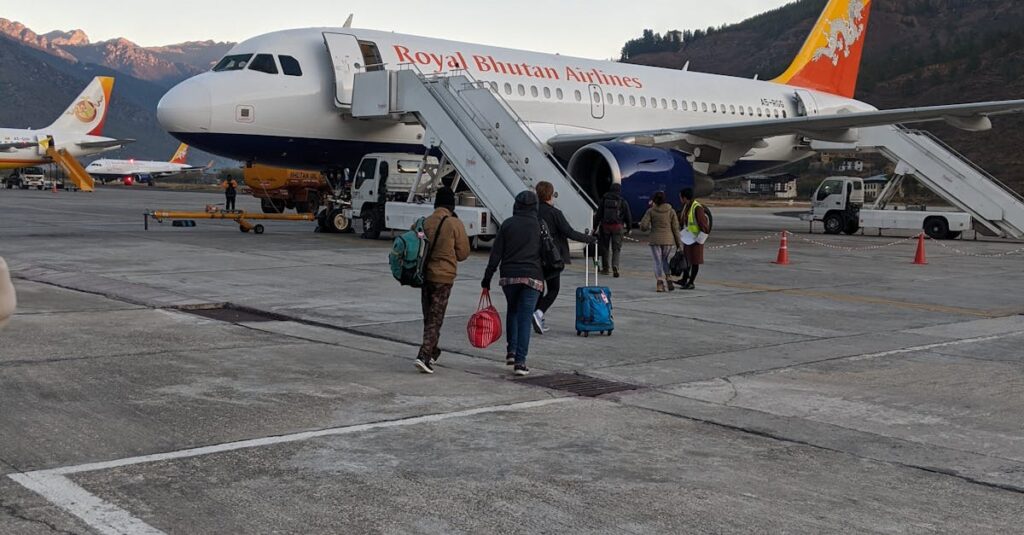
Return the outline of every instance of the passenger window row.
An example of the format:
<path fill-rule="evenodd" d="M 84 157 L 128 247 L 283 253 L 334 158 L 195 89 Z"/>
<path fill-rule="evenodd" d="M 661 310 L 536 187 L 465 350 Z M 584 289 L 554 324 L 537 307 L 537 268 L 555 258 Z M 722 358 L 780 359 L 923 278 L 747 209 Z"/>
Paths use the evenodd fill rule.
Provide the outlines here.
<path fill-rule="evenodd" d="M 732 105 L 682 100 L 641 96 L 618 94 L 608 93 L 604 95 L 596 92 L 591 96 L 593 103 L 626 106 L 659 109 L 687 112 L 695 112 L 768 118 L 788 118 L 788 111 L 774 108 L 756 107 L 731 104 Z M 494 93 L 512 96 L 526 97 L 528 93 L 533 98 L 538 98 L 541 93 L 544 99 L 566 100 L 562 88 L 557 88 L 553 91 L 548 87 L 527 86 L 523 84 L 514 85 L 507 82 L 500 87 L 497 82 L 487 82 Z M 583 102 L 583 93 L 579 90 L 574 90 L 573 99 L 577 102 Z"/>
<path fill-rule="evenodd" d="M 237 71 L 246 69 L 275 75 L 279 74 L 278 66 L 273 55 L 269 54 L 245 54 L 238 54 L 225 57 L 213 67 L 213 72 Z M 281 70 L 284 75 L 300 77 L 303 73 L 299 62 L 293 56 L 281 55 L 277 57 L 280 62 Z"/>

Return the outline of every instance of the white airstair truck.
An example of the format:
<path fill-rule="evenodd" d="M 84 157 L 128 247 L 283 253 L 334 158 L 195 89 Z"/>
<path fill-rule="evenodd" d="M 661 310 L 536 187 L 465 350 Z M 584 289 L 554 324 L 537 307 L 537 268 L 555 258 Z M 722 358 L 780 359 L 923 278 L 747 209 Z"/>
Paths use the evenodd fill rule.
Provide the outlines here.
<path fill-rule="evenodd" d="M 860 177 L 829 177 L 822 182 L 812 197 L 812 211 L 804 216 L 805 220 L 822 222 L 827 234 L 853 234 L 866 227 L 881 230 L 891 229 L 923 231 L 932 239 L 956 239 L 972 227 L 972 217 L 965 212 L 885 209 L 886 191 L 880 196 L 874 206 L 865 207 L 864 183 Z M 899 183 L 898 178 L 889 183 Z"/>
<path fill-rule="evenodd" d="M 856 141 L 846 142 L 810 141 L 809 148 L 816 152 L 855 152 L 859 151 L 880 153 L 896 165 L 895 177 L 879 197 L 876 207 L 883 208 L 887 199 L 906 176 L 911 175 L 950 205 L 970 215 L 973 220 L 975 230 L 993 236 L 1017 239 L 1024 238 L 1024 198 L 978 166 L 926 131 L 908 129 L 899 125 L 857 128 Z M 976 122 L 964 123 L 964 119 L 949 118 L 956 123 L 962 123 L 977 131 L 992 127 L 987 118 L 980 118 Z M 934 228 L 937 233 L 942 228 Z M 949 232 L 959 232 L 952 228 Z"/>
<path fill-rule="evenodd" d="M 354 74 L 350 98 L 337 100 L 338 104 L 350 100 L 350 115 L 358 119 L 419 124 L 425 129 L 423 141 L 427 154 L 442 155 L 436 171 L 428 172 L 430 165 L 424 165 L 424 175 L 430 175 L 430 183 L 424 185 L 420 178 L 415 179 L 405 202 L 388 202 L 385 208 L 384 224 L 389 228 L 406 229 L 413 223 L 409 219 L 418 211 L 408 205 L 429 202 L 429 193 L 448 172 L 449 167 L 456 173 L 454 190 L 469 189 L 460 195 L 462 211 L 471 208 L 481 224 L 486 212 L 488 220 L 475 235 L 485 237 L 494 235 L 495 226 L 513 215 L 514 198 L 521 192 L 535 187 L 537 182 L 544 180 L 551 182 L 559 194 L 556 202 L 574 229 L 589 229 L 592 225 L 594 204 L 514 111 L 488 84 L 474 81 L 465 70 L 426 76 L 411 65 L 402 65 L 399 70 L 380 70 Z M 364 227 L 367 219 L 353 207 L 353 216 L 363 217 Z M 339 84 L 339 92 L 348 92 Z"/>

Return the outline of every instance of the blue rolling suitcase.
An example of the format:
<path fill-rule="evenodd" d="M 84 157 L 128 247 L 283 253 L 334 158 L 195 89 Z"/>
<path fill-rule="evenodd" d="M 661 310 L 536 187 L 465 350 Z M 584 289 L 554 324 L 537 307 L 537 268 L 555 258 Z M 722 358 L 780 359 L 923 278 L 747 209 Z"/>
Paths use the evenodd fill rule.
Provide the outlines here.
<path fill-rule="evenodd" d="M 594 269 L 594 286 L 590 285 L 589 273 L 591 264 L 589 253 L 589 244 L 585 249 L 586 286 L 577 288 L 576 295 L 576 326 L 577 336 L 588 336 L 592 333 L 598 333 L 611 336 L 614 330 L 612 295 L 610 288 L 598 286 L 598 275 L 597 258 L 595 254 Z"/>

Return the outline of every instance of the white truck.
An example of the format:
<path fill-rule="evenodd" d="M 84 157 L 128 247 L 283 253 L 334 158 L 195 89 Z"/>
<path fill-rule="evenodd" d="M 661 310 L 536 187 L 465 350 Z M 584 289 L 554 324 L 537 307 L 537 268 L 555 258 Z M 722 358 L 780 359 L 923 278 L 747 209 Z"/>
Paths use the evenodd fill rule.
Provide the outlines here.
<path fill-rule="evenodd" d="M 428 216 L 434 211 L 433 194 L 443 185 L 447 185 L 457 192 L 456 214 L 463 223 L 474 247 L 493 238 L 499 227 L 487 207 L 479 206 L 475 195 L 464 186 L 452 167 L 432 157 L 409 153 L 373 153 L 363 157 L 352 179 L 350 191 L 331 196 L 319 217 L 320 228 L 333 232 L 360 231 L 364 239 L 378 239 L 384 230 L 409 230 L 419 218 Z"/>
<path fill-rule="evenodd" d="M 958 239 L 963 232 L 972 228 L 972 217 L 964 212 L 884 209 L 884 205 L 873 205 L 865 209 L 864 184 L 862 178 L 850 177 L 829 177 L 823 181 L 814 194 L 812 201 L 812 212 L 803 216 L 804 220 L 823 223 L 826 234 L 836 234 L 845 233 L 851 235 L 864 228 L 872 228 L 880 230 L 893 229 L 923 231 L 933 239 Z M 883 200 L 886 195 L 880 195 L 878 199 Z"/>
<path fill-rule="evenodd" d="M 27 167 L 14 171 L 4 182 L 6 189 L 26 189 L 35 188 L 41 190 L 51 187 L 52 183 L 46 178 L 44 170 L 39 167 Z"/>

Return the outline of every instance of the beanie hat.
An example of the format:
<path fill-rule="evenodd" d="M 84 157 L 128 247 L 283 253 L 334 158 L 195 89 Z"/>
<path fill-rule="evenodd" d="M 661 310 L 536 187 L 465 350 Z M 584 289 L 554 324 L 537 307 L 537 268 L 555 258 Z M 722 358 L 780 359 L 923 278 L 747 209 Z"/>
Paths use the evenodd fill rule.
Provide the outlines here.
<path fill-rule="evenodd" d="M 455 193 L 450 187 L 442 187 L 437 192 L 435 198 L 435 208 L 447 208 L 454 211 L 456 204 Z"/>

